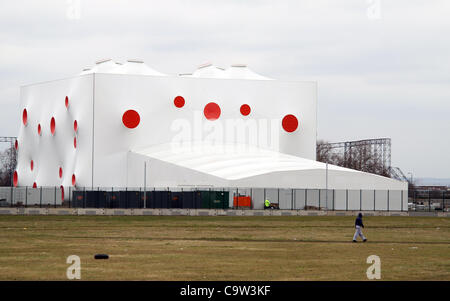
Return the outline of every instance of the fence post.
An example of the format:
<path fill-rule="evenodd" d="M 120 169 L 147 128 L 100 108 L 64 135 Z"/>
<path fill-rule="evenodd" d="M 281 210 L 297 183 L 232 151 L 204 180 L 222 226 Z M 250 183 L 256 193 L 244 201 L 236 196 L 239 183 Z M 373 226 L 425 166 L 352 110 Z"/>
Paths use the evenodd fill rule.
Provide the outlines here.
<path fill-rule="evenodd" d="M 348 211 L 348 189 L 346 189 L 346 211 Z"/>
<path fill-rule="evenodd" d="M 263 189 L 264 193 L 264 198 L 263 203 L 265 204 L 266 196 L 266 188 Z M 264 206 L 265 209 L 265 205 Z"/>
<path fill-rule="evenodd" d="M 305 210 L 309 210 L 307 208 L 307 190 L 305 187 Z"/>
<path fill-rule="evenodd" d="M 445 206 L 445 192 L 443 189 L 442 194 L 442 212 L 444 212 Z"/>
<path fill-rule="evenodd" d="M 180 203 L 181 208 L 184 208 L 184 204 L 185 206 L 184 201 L 184 194 L 182 186 L 181 188 L 181 205 Z"/>
<path fill-rule="evenodd" d="M 210 210 L 211 208 L 211 188 L 209 188 L 208 191 L 208 206 Z"/>
<path fill-rule="evenodd" d="M 84 187 L 83 190 L 83 208 L 86 208 L 86 187 Z"/>
<path fill-rule="evenodd" d="M 321 189 L 319 189 L 319 203 L 318 201 L 319 206 L 319 210 L 321 210 Z"/>
<path fill-rule="evenodd" d="M 115 203 L 114 195 L 114 191 L 112 186 L 111 189 L 111 195 L 109 199 L 109 206 L 107 207 L 111 208 L 115 208 L 114 206 L 116 202 Z"/>
<path fill-rule="evenodd" d="M 71 188 L 69 185 L 69 208 L 71 208 L 71 196 L 72 198 L 71 192 Z"/>
<path fill-rule="evenodd" d="M 97 188 L 97 204 L 96 208 L 100 208 L 100 190 L 98 186 Z"/>
<path fill-rule="evenodd" d="M 376 191 L 374 188 L 374 209 L 372 210 L 376 211 Z"/>
<path fill-rule="evenodd" d="M 39 208 L 43 207 L 42 206 L 42 185 L 40 188 L 40 204 Z"/>
<path fill-rule="evenodd" d="M 14 188 L 15 187 L 11 186 L 10 192 L 11 200 L 12 205 L 14 202 L 14 193 L 13 192 Z"/>
<path fill-rule="evenodd" d="M 237 190 L 236 189 L 237 197 L 237 208 L 235 209 L 239 209 L 239 194 L 238 187 L 236 188 Z"/>
<path fill-rule="evenodd" d="M 277 192 L 277 198 L 278 210 L 279 208 L 279 190 L 280 190 L 278 187 Z"/>
<path fill-rule="evenodd" d="M 167 208 L 169 208 L 169 205 L 171 209 L 172 207 L 171 196 L 170 189 L 171 188 L 167 187 Z"/>
<path fill-rule="evenodd" d="M 56 199 L 57 195 L 56 197 L 57 193 L 57 190 L 55 185 L 54 190 L 54 208 L 56 208 Z"/>
<path fill-rule="evenodd" d="M 223 209 L 229 209 L 227 208 L 225 208 L 225 190 L 226 189 L 222 188 L 222 197 Z M 228 200 L 228 206 L 229 208 L 229 198 Z"/>
<path fill-rule="evenodd" d="M 389 213 L 390 209 L 390 190 L 387 190 L 387 210 Z"/>
<path fill-rule="evenodd" d="M 25 192 L 26 196 L 25 197 L 25 208 L 27 205 L 27 186 L 25 186 Z M 12 200 L 11 201 L 12 203 Z"/>
<path fill-rule="evenodd" d="M 428 202 L 429 212 L 431 212 L 431 194 L 429 189 L 428 191 Z"/>
<path fill-rule="evenodd" d="M 401 190 L 401 211 L 403 211 L 403 199 L 404 195 L 403 190 Z"/>

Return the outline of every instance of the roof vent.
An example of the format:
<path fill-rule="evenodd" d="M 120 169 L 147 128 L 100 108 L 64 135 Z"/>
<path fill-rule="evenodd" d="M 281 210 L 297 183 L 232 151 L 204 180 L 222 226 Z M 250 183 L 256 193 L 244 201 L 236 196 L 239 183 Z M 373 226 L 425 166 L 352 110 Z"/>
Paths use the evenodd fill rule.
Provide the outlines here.
<path fill-rule="evenodd" d="M 110 59 L 102 59 L 104 60 L 100 60 L 96 62 L 94 63 L 96 64 L 101 64 L 112 60 Z"/>
<path fill-rule="evenodd" d="M 144 61 L 142 60 L 133 59 L 129 59 L 128 61 L 127 59 L 127 62 L 136 63 L 144 63 Z"/>
<path fill-rule="evenodd" d="M 231 67 L 247 67 L 247 65 L 245 64 L 232 64 Z"/>
<path fill-rule="evenodd" d="M 212 63 L 210 62 L 206 63 L 205 63 L 198 66 L 198 70 L 199 69 L 207 67 L 212 66 Z"/>

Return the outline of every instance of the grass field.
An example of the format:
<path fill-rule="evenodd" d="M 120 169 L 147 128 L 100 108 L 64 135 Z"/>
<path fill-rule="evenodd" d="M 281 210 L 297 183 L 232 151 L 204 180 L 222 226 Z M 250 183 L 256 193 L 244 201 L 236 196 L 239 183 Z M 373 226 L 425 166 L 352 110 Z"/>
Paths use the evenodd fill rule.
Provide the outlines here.
<path fill-rule="evenodd" d="M 450 280 L 450 219 L 427 217 L 364 217 L 364 234 L 369 238 L 367 243 L 352 243 L 354 217 L 230 217 L 136 216 L 121 217 L 95 216 L 0 216 L 0 280 L 66 280 L 66 258 L 70 255 L 81 256 L 81 280 L 366 280 L 367 256 L 374 254 L 381 258 L 381 280 Z M 110 260 L 94 260 L 95 253 L 105 253 L 110 255 Z"/>

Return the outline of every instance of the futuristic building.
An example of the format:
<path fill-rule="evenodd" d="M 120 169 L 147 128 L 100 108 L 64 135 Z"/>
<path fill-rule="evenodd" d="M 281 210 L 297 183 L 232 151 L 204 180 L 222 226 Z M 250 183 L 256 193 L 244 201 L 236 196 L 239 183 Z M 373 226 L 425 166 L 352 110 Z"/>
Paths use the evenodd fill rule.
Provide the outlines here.
<path fill-rule="evenodd" d="M 102 187 L 188 187 L 192 186 L 223 187 L 341 189 L 407 191 L 407 183 L 353 170 L 316 162 L 317 96 L 316 82 L 279 81 L 256 74 L 244 65 L 236 65 L 223 69 L 210 64 L 202 65 L 194 73 L 172 76 L 157 72 L 140 61 L 134 60 L 119 64 L 111 60 L 105 60 L 73 77 L 21 87 L 21 100 L 22 122 L 16 146 L 18 153 L 18 163 L 13 185 L 20 186 Z"/>

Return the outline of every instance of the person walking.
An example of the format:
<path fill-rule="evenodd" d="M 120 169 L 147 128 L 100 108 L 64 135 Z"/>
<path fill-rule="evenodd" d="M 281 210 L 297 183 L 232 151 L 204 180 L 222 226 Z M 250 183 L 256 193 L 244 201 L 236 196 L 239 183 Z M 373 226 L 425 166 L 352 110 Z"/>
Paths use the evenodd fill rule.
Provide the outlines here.
<path fill-rule="evenodd" d="M 365 228 L 364 227 L 362 219 L 362 213 L 359 213 L 358 216 L 355 221 L 355 233 L 353 238 L 353 242 L 356 243 L 357 241 L 357 237 L 360 236 L 363 240 L 364 243 L 365 241 L 366 243 L 367 239 L 363 234 L 361 228 Z"/>

